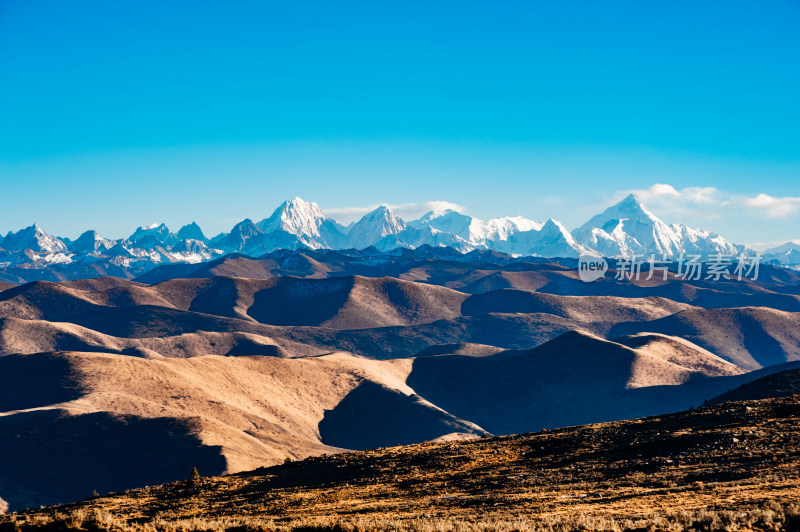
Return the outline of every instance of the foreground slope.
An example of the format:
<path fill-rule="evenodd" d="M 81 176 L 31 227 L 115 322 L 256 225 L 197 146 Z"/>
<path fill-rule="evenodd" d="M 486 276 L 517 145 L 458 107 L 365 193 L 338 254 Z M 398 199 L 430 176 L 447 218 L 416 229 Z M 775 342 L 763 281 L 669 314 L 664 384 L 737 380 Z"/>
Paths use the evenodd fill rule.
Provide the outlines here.
<path fill-rule="evenodd" d="M 677 414 L 498 438 L 407 446 L 313 458 L 224 477 L 202 478 L 103 496 L 77 504 L 0 517 L 7 530 L 36 531 L 52 524 L 56 530 L 137 530 L 144 525 L 154 525 L 160 530 L 489 530 L 500 531 L 523 530 L 796 530 L 800 522 L 800 403 L 796 397 L 725 404 Z"/>
<path fill-rule="evenodd" d="M 211 473 L 235 472 L 292 459 L 350 449 L 358 450 L 438 439 L 455 439 L 489 433 L 504 434 L 677 411 L 695 405 L 747 382 L 786 368 L 779 366 L 748 373 L 688 342 L 660 335 L 628 337 L 614 343 L 587 333 L 570 332 L 533 350 L 504 352 L 482 356 L 444 355 L 379 361 L 344 353 L 302 358 L 266 356 L 200 356 L 189 358 L 144 358 L 104 353 L 56 352 L 0 357 L 0 487 L 0 497 L 14 508 L 80 499 L 90 489 L 117 490 L 181 478 L 180 470 L 191 462 Z"/>

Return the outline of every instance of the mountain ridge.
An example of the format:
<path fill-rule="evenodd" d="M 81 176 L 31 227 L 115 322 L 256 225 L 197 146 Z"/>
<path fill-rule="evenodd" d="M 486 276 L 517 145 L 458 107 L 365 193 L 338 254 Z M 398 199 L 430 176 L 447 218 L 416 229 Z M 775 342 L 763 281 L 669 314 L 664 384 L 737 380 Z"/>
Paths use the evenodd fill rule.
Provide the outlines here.
<path fill-rule="evenodd" d="M 753 251 L 712 232 L 676 223 L 669 226 L 643 205 L 635 195 L 630 195 L 572 231 L 553 218 L 538 222 L 519 216 L 481 220 L 453 210 L 430 211 L 417 220 L 405 221 L 383 204 L 345 228 L 314 203 L 297 198 L 283 202 L 267 217 L 258 222 L 246 219 L 236 224 L 230 231 L 208 238 L 196 222 L 183 226 L 176 234 L 163 223 L 139 227 L 127 238 L 110 240 L 89 229 L 74 241 L 48 234 L 36 224 L 0 237 L 0 278 L 13 279 L 1 273 L 13 270 L 23 281 L 32 279 L 24 273 L 35 270 L 60 269 L 77 271 L 65 274 L 66 278 L 92 277 L 102 275 L 136 277 L 162 264 L 197 264 L 235 253 L 258 257 L 280 250 L 319 249 L 361 250 L 374 248 L 378 252 L 393 253 L 402 248 L 416 249 L 423 246 L 450 247 L 461 253 L 477 251 L 495 251 L 515 256 L 576 258 L 582 255 L 613 257 L 624 256 L 673 260 L 681 256 L 697 255 L 706 261 L 720 255 L 734 258 L 742 254 L 755 255 Z M 772 264 L 800 269 L 800 246 L 788 244 L 768 250 L 763 259 Z"/>

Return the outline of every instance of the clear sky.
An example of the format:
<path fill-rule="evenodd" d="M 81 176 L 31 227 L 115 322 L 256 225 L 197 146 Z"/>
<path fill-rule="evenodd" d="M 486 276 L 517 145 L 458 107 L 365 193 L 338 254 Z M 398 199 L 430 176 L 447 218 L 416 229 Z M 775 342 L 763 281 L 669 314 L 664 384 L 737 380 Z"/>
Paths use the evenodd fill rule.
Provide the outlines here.
<path fill-rule="evenodd" d="M 519 214 L 538 220 L 554 217 L 571 229 L 629 190 L 638 190 L 649 207 L 668 222 L 681 221 L 716 231 L 737 242 L 752 243 L 800 239 L 800 1 L 532 1 L 228 2 L 120 0 L 111 2 L 0 0 L 0 233 L 38 223 L 49 232 L 73 238 L 90 227 L 109 237 L 128 236 L 136 226 L 163 221 L 175 229 L 195 219 L 210 235 L 228 229 L 243 218 L 263 219 L 283 200 L 299 195 L 344 219 L 379 203 L 401 205 L 408 214 L 432 201 L 449 201 L 482 218 Z"/>

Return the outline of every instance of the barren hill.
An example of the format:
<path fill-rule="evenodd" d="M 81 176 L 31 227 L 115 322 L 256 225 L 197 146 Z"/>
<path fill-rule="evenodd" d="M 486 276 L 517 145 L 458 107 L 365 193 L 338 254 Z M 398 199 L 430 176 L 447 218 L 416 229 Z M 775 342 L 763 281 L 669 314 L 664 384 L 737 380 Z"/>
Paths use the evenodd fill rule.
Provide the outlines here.
<path fill-rule="evenodd" d="M 262 280 L 221 277 L 206 279 L 183 279 L 166 281 L 155 286 L 145 286 L 135 283 L 115 283 L 107 289 L 100 289 L 97 281 L 84 285 L 38 281 L 0 292 L 0 317 L 17 317 L 79 323 L 86 315 L 102 311 L 97 307 L 158 307 L 254 321 L 274 325 L 309 325 L 343 329 L 416 324 L 460 316 L 460 306 L 466 295 L 443 287 L 414 283 L 391 278 L 369 278 L 351 276 L 328 279 L 307 279 L 284 277 Z"/>
<path fill-rule="evenodd" d="M 346 424 L 358 421 L 341 415 L 344 408 L 366 408 L 377 416 L 361 446 L 377 440 L 385 444 L 422 441 L 453 433 L 479 433 L 483 430 L 471 423 L 456 418 L 415 395 L 405 383 L 412 361 L 375 361 L 343 354 L 301 359 L 287 359 L 259 356 L 233 357 L 207 356 L 184 359 L 144 359 L 111 354 L 62 352 L 0 357 L 0 431 L 4 452 L 0 460 L 0 496 L 15 507 L 79 498 L 87 486 L 96 485 L 110 490 L 132 486 L 107 473 L 120 458 L 117 440 L 104 437 L 121 423 L 159 446 L 216 464 L 216 473 L 238 471 L 291 458 L 336 451 L 347 433 Z M 147 484 L 170 478 L 175 470 L 160 463 L 138 468 L 138 479 Z M 46 459 L 33 441 L 59 441 L 61 451 Z M 53 486 L 46 477 L 59 471 L 65 478 Z M 82 467 L 82 475 L 67 475 L 68 469 Z"/>
<path fill-rule="evenodd" d="M 0 358 L 0 432 L 5 453 L 0 460 L 0 497 L 15 507 L 79 498 L 88 487 L 116 490 L 168 479 L 191 458 L 220 474 L 346 448 L 357 449 L 489 433 L 503 434 L 674 411 L 694 405 L 771 371 L 740 375 L 740 369 L 688 343 L 661 337 L 648 340 L 636 350 L 583 333 L 569 333 L 534 350 L 483 356 L 440 355 L 414 359 L 374 360 L 342 353 L 296 359 L 271 356 L 201 356 L 190 358 L 139 358 L 115 354 L 66 352 L 13 355 Z M 133 437 L 128 444 L 143 447 L 137 452 L 182 453 L 181 461 L 149 463 L 135 457 L 136 473 L 110 477 L 109 471 L 120 471 L 119 439 L 106 436 L 122 429 L 143 434 L 151 445 Z M 36 441 L 58 442 L 59 452 L 32 444 Z M 74 467 L 81 467 L 82 475 L 68 475 Z M 54 484 L 48 480 L 52 474 L 63 479 Z M 681 350 L 666 349 L 679 342 Z"/>
<path fill-rule="evenodd" d="M 621 323 L 611 328 L 609 335 L 626 334 L 633 332 L 657 332 L 686 339 L 745 369 L 753 369 L 800 359 L 800 312 L 787 312 L 761 307 L 744 307 L 727 309 L 691 309 L 645 323 Z"/>
<path fill-rule="evenodd" d="M 684 345 L 679 340 L 663 337 L 655 338 L 635 349 L 582 332 L 568 332 L 532 350 L 479 358 L 462 356 L 417 358 L 407 381 L 419 394 L 456 416 L 473 421 L 492 433 L 506 434 L 541 428 L 636 417 L 650 413 L 674 411 L 696 405 L 702 396 L 714 395 L 714 390 L 724 391 L 748 379 L 739 368 L 691 344 Z M 681 343 L 681 350 L 663 347 L 667 344 Z"/>
<path fill-rule="evenodd" d="M 461 311 L 465 315 L 476 315 L 494 312 L 505 313 L 546 313 L 582 322 L 599 322 L 647 321 L 665 317 L 694 307 L 658 297 L 628 298 L 605 296 L 564 296 L 509 289 L 505 289 L 472 295 L 463 302 Z"/>
<path fill-rule="evenodd" d="M 766 267 L 764 282 L 684 282 L 674 279 L 626 284 L 610 278 L 590 284 L 579 281 L 573 267 L 542 262 L 488 262 L 502 257 L 476 255 L 473 263 L 456 254 L 442 259 L 434 248 L 378 260 L 340 252 L 277 252 L 259 260 L 235 255 L 191 268 L 166 267 L 152 271 L 156 285 L 110 277 L 57 283 L 42 281 L 0 289 L 0 478 L 0 497 L 14 508 L 82 498 L 92 489 L 117 490 L 182 478 L 191 463 L 210 473 L 232 472 L 320 454 L 434 440 L 447 441 L 668 413 L 692 407 L 750 382 L 800 366 L 800 312 L 790 312 L 800 293 L 795 276 Z M 705 308 L 742 302 L 776 307 Z M 744 391 L 782 385 L 783 380 L 767 380 Z M 171 279 L 177 268 L 194 277 Z"/>
<path fill-rule="evenodd" d="M 576 530 L 596 531 L 673 530 L 796 530 L 800 522 L 800 476 L 800 403 L 788 398 L 719 405 L 677 414 L 498 438 L 423 444 L 312 458 L 230 476 L 201 478 L 100 496 L 77 504 L 0 516 L 0 528 L 25 532 L 52 530 L 132 531 L 152 524 L 164 530 L 274 530 L 278 531 L 433 530 L 449 531 Z"/>

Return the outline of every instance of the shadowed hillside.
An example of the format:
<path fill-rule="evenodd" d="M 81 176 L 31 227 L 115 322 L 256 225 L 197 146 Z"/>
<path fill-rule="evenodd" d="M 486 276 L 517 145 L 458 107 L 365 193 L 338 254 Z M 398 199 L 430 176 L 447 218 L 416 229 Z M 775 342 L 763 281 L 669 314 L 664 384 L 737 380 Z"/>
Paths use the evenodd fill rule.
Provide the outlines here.
<path fill-rule="evenodd" d="M 324 453 L 433 440 L 472 437 L 486 433 L 505 434 L 674 411 L 697 405 L 741 384 L 789 367 L 777 366 L 747 374 L 735 366 L 687 342 L 662 336 L 635 339 L 642 345 L 632 348 L 584 333 L 568 333 L 533 350 L 484 356 L 443 355 L 412 359 L 375 360 L 342 353 L 306 358 L 281 358 L 269 356 L 201 356 L 190 358 L 138 358 L 116 354 L 64 352 L 0 356 L 0 432 L 7 435 L 4 445 L 6 455 L 26 458 L 0 471 L 0 497 L 16 508 L 83 497 L 83 482 L 54 485 L 49 478 L 70 473 L 76 461 L 84 460 L 85 439 L 92 439 L 97 464 L 87 463 L 87 477 L 102 486 L 135 487 L 134 479 L 167 478 L 178 470 L 141 460 L 106 466 L 102 460 L 119 460 L 114 438 L 106 437 L 120 419 L 132 431 L 138 431 L 184 457 L 179 463 L 206 463 L 214 457 L 221 471 L 229 473 Z M 31 445 L 36 440 L 58 443 L 75 460 L 57 461 L 36 459 L 37 453 L 53 454 L 49 447 Z M 136 474 L 108 476 L 119 467 L 137 468 Z M 15 486 L 23 479 L 33 487 L 20 492 Z M 84 418 L 102 421 L 83 424 Z"/>
<path fill-rule="evenodd" d="M 181 478 L 189 462 L 211 473 L 232 473 L 310 456 L 425 441 L 450 441 L 668 413 L 693 407 L 729 392 L 748 398 L 771 387 L 791 390 L 790 379 L 769 380 L 771 374 L 795 370 L 800 362 L 799 312 L 792 312 L 797 276 L 766 267 L 764 282 L 685 283 L 675 279 L 623 284 L 610 277 L 596 283 L 579 282 L 572 267 L 544 262 L 506 262 L 506 257 L 476 253 L 474 263 L 430 249 L 376 262 L 339 252 L 280 252 L 259 260 L 234 255 L 192 267 L 170 267 L 152 272 L 198 274 L 187 278 L 166 278 L 155 285 L 108 277 L 57 283 L 40 281 L 0 290 L 0 431 L 7 464 L 0 468 L 0 499 L 12 508 L 83 498 L 87 489 L 117 490 Z M 743 301 L 774 306 L 704 307 Z M 113 448 L 126 448 L 133 461 L 121 461 Z M 251 274 L 254 278 L 219 276 L 214 273 Z M 164 458 L 147 461 L 148 448 Z M 116 435 L 128 434 L 129 449 Z M 74 479 L 74 466 L 87 471 Z"/>
<path fill-rule="evenodd" d="M 104 496 L 73 505 L 0 516 L 0 526 L 24 532 L 55 529 L 132 531 L 143 525 L 156 525 L 159 530 L 225 530 L 328 531 L 341 530 L 452 531 L 573 530 L 621 532 L 639 530 L 796 530 L 800 523 L 800 453 L 800 404 L 793 398 L 718 405 L 678 414 L 498 438 L 481 438 L 468 441 L 423 444 L 312 458 L 224 477 L 201 478 Z"/>

